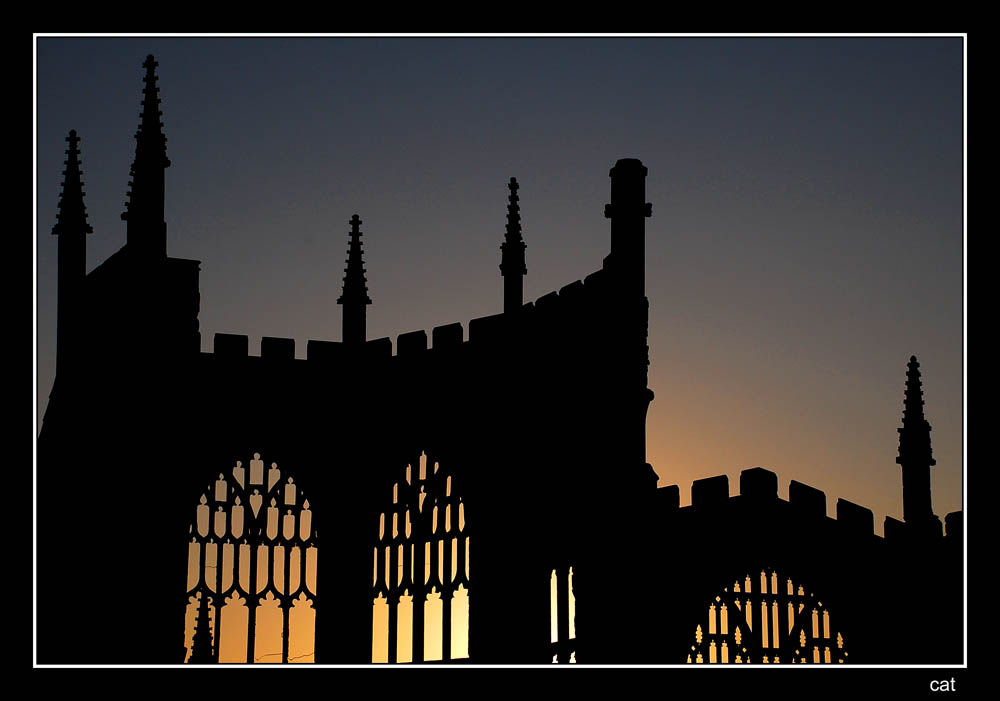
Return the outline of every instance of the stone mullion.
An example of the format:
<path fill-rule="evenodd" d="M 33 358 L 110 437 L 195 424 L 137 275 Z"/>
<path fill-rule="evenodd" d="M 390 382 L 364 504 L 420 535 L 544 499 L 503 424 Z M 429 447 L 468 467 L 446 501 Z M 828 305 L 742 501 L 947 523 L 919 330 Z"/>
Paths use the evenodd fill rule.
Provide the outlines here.
<path fill-rule="evenodd" d="M 444 526 L 444 518 L 446 514 L 446 508 L 439 510 L 439 533 L 437 542 L 441 543 L 439 552 L 441 577 L 442 625 L 442 658 L 445 662 L 451 659 L 451 634 L 452 622 L 451 618 L 454 587 L 451 577 L 451 553 L 450 540 L 447 536 Z"/>
<path fill-rule="evenodd" d="M 412 661 L 416 663 L 424 662 L 424 637 L 426 593 L 423 587 L 417 589 L 415 585 L 415 590 L 412 597 L 412 643 L 411 647 L 412 655 Z"/>
<path fill-rule="evenodd" d="M 274 569 L 276 565 L 275 560 L 275 542 L 268 538 L 265 531 L 265 551 L 267 560 L 265 570 L 267 579 L 264 583 L 263 591 L 261 593 L 266 595 L 268 588 L 272 588 L 276 589 L 275 582 Z M 280 593 L 276 596 L 280 609 L 281 603 Z M 279 517 L 279 527 L 280 525 L 280 515 Z"/>
<path fill-rule="evenodd" d="M 221 641 L 221 611 L 223 576 L 224 550 L 224 544 L 219 542 L 216 548 L 216 586 L 214 600 L 215 613 L 213 643 L 213 661 L 218 663 L 219 659 L 219 649 Z M 229 523 L 230 515 L 227 509 L 226 516 L 226 533 L 230 532 L 230 525 Z"/>
<path fill-rule="evenodd" d="M 465 574 L 465 548 L 466 538 L 464 534 L 453 530 L 455 533 L 455 574 L 454 579 L 456 583 L 462 582 L 466 579 Z"/>
<path fill-rule="evenodd" d="M 438 574 L 440 566 L 440 563 L 437 543 L 440 538 L 428 528 L 428 533 L 427 540 L 430 545 L 430 565 L 429 582 L 436 582 L 436 589 L 439 593 L 443 587 L 443 578 L 439 578 Z"/>
<path fill-rule="evenodd" d="M 248 590 L 247 659 L 247 663 L 255 663 L 255 645 L 256 611 L 258 603 L 257 590 L 257 570 L 258 548 L 257 538 L 248 538 L 249 546 L 249 565 Z M 253 528 L 259 527 L 254 522 Z"/>
<path fill-rule="evenodd" d="M 798 662 L 804 656 L 809 664 L 812 660 L 811 654 L 807 654 L 807 648 L 800 645 L 801 633 L 808 628 L 803 622 L 808 613 L 808 609 L 805 606 L 800 613 L 799 608 L 800 603 L 807 603 L 803 597 L 801 600 L 797 592 L 798 587 L 794 587 L 795 594 L 791 597 L 791 601 L 793 608 L 793 625 L 792 630 L 789 635 L 790 649 L 789 655 Z M 795 655 L 795 649 L 799 649 L 799 654 Z M 809 636 L 807 634 L 807 645 Z"/>
<path fill-rule="evenodd" d="M 396 662 L 397 652 L 398 626 L 399 580 L 398 574 L 399 568 L 399 546 L 398 539 L 393 538 L 390 542 L 389 561 L 389 581 L 387 587 L 389 593 L 387 597 L 388 613 L 388 641 L 387 662 L 392 663 Z"/>
<path fill-rule="evenodd" d="M 386 542 L 383 540 L 377 542 L 376 549 L 376 573 L 374 588 L 378 588 L 380 581 L 384 589 L 388 592 L 389 583 L 386 574 L 387 555 L 386 554 Z M 373 599 L 377 597 L 377 592 L 373 590 Z"/>
<path fill-rule="evenodd" d="M 451 575 L 451 543 L 453 539 L 451 536 L 451 532 L 442 527 L 442 536 L 444 556 L 444 581 L 443 579 L 444 588 L 448 593 L 448 601 L 447 606 L 442 608 L 442 614 L 445 620 L 448 624 L 448 657 L 444 659 L 451 659 L 451 601 L 455 591 L 455 583 L 454 579 Z M 447 519 L 448 510 L 446 504 L 443 516 Z M 445 521 L 444 526 L 450 525 Z M 444 637 L 443 631 L 441 636 Z"/>
<path fill-rule="evenodd" d="M 441 596 L 442 610 L 442 660 L 446 662 L 451 660 L 451 628 L 452 626 L 451 615 L 453 591 L 451 585 L 442 586 Z"/>
<path fill-rule="evenodd" d="M 283 630 L 282 661 L 288 663 L 288 652 L 290 628 L 290 610 L 292 603 L 290 581 L 290 548 L 292 545 L 289 541 L 285 541 L 282 548 L 283 552 L 283 593 L 281 593 L 281 597 L 283 612 Z"/>
<path fill-rule="evenodd" d="M 415 660 L 412 643 L 416 603 L 416 599 L 411 574 L 413 567 L 412 557 L 413 553 L 412 543 L 406 536 L 406 517 L 407 511 L 405 507 L 401 513 L 400 524 L 400 540 L 403 549 L 402 568 L 402 576 L 399 595 L 409 594 L 411 601 L 410 619 L 411 627 L 410 633 L 411 643 L 410 651 L 411 661 Z"/>
<path fill-rule="evenodd" d="M 309 589 L 307 577 L 307 553 L 308 549 L 307 544 L 303 542 L 299 548 L 300 555 L 299 560 L 299 587 L 307 593 L 307 598 L 314 599 L 316 593 Z M 314 606 L 315 609 L 315 601 Z"/>
<path fill-rule="evenodd" d="M 741 654 L 741 648 L 746 645 L 747 633 L 747 627 L 743 610 L 739 597 L 743 593 L 731 591 L 722 595 L 722 601 L 727 604 L 727 632 L 724 638 L 728 644 L 728 657 L 729 663 L 734 663 L 737 654 Z M 736 631 L 740 629 L 741 643 L 736 644 Z M 721 647 L 719 653 L 721 660 Z"/>
<path fill-rule="evenodd" d="M 411 649 L 413 662 L 419 663 L 424 661 L 425 651 L 424 647 L 425 629 L 425 611 L 427 596 L 427 589 L 425 576 L 426 564 L 426 548 L 427 530 L 424 515 L 420 512 L 419 495 L 414 489 L 414 496 L 411 502 L 410 511 L 412 515 L 411 531 L 413 548 L 413 603 L 412 626 L 413 641 Z M 419 483 L 419 459 L 415 462 L 418 467 L 414 482 Z"/>
<path fill-rule="evenodd" d="M 732 592 L 722 594 L 722 600 L 727 606 L 727 623 L 726 632 L 723 638 L 727 644 L 728 650 L 728 662 L 732 664 L 739 649 L 735 641 L 735 636 L 737 627 L 741 621 L 742 612 L 736 605 L 737 599 L 737 595 Z M 721 659 L 722 654 L 720 646 L 719 653 Z"/>
<path fill-rule="evenodd" d="M 391 527 L 388 514 L 384 512 L 380 512 L 378 520 L 375 525 L 374 552 L 374 565 L 375 569 L 371 594 L 372 600 L 372 624 L 373 628 L 372 637 L 374 646 L 375 600 L 380 594 L 380 586 L 385 589 L 387 601 L 389 584 L 386 574 L 387 555 L 386 548 L 387 536 L 392 534 L 387 532 Z"/>
<path fill-rule="evenodd" d="M 217 591 L 213 606 L 215 610 L 213 630 L 213 650 L 212 655 L 214 664 L 219 662 L 222 634 L 222 614 L 223 602 L 222 597 Z"/>
<path fill-rule="evenodd" d="M 791 656 L 792 651 L 788 649 L 789 636 L 788 631 L 788 609 L 789 597 L 779 585 L 779 590 L 775 596 L 778 607 L 778 620 L 779 642 L 777 646 L 780 657 L 784 659 Z"/>
<path fill-rule="evenodd" d="M 241 544 L 237 542 L 233 546 L 234 550 L 233 555 L 233 587 L 235 592 L 242 591 L 242 585 L 240 580 L 241 556 Z M 221 631 L 222 607 L 225 601 L 220 601 L 220 607 L 218 610 L 218 615 L 217 622 L 219 626 L 218 630 Z M 218 648 L 216 651 L 216 660 L 218 661 L 219 653 L 221 649 L 221 637 L 220 635 Z M 244 534 L 246 533 L 246 529 L 244 525 Z"/>
<path fill-rule="evenodd" d="M 195 588 L 204 587 L 207 591 L 208 583 L 206 557 L 207 549 L 207 538 L 198 537 L 199 551 L 199 578 Z"/>
<path fill-rule="evenodd" d="M 736 620 L 736 624 L 732 627 L 734 647 L 730 652 L 730 661 L 735 663 L 735 656 L 740 655 L 743 663 L 747 663 L 747 659 L 753 657 L 756 651 L 754 647 L 753 634 L 742 613 Z M 735 641 L 735 634 L 737 626 L 740 631 L 740 641 L 737 645 Z M 743 651 L 744 647 L 746 650 L 745 654 Z"/>
<path fill-rule="evenodd" d="M 306 576 L 307 569 L 306 564 L 307 543 L 303 540 L 300 547 L 299 568 L 299 585 L 302 591 L 305 592 L 307 600 L 311 602 L 314 614 L 313 660 L 316 661 L 316 638 L 315 631 L 319 630 L 320 609 L 321 605 L 314 591 L 310 590 Z M 316 586 L 318 589 L 318 580 Z M 312 536 L 310 533 L 310 541 Z"/>
<path fill-rule="evenodd" d="M 721 596 L 717 606 L 718 618 L 717 632 L 719 636 L 720 641 L 724 640 L 728 643 L 733 643 L 735 616 L 740 612 L 735 606 L 735 595 L 729 592 L 724 592 Z M 721 625 L 722 621 L 722 606 L 726 605 L 726 620 L 727 624 L 724 633 Z M 721 661 L 721 646 L 719 652 Z"/>
<path fill-rule="evenodd" d="M 206 558 L 207 546 L 207 538 L 202 538 L 197 532 L 197 525 L 195 525 L 195 532 L 199 546 L 199 573 L 198 580 L 195 587 L 195 592 L 201 592 L 201 596 L 204 597 L 208 595 L 208 578 Z M 196 598 L 197 602 L 201 600 Z"/>
<path fill-rule="evenodd" d="M 405 535 L 405 519 L 404 524 L 400 531 L 400 537 L 399 541 L 402 546 L 402 569 L 400 581 L 400 593 L 408 593 L 412 595 L 413 585 L 411 575 L 413 565 L 412 558 L 412 543 Z"/>
<path fill-rule="evenodd" d="M 747 592 L 751 615 L 751 622 L 750 626 L 752 633 L 747 645 L 748 653 L 752 655 L 752 659 L 754 663 L 761 663 L 763 652 L 763 623 L 761 613 L 761 604 L 764 600 L 764 593 L 759 591 L 759 597 L 754 597 L 752 591 L 758 580 L 756 576 L 750 578 L 751 583 L 751 587 Z"/>
<path fill-rule="evenodd" d="M 280 606 L 281 606 L 283 620 L 282 621 L 282 663 L 288 663 L 289 641 L 289 633 L 290 603 L 284 596 Z"/>

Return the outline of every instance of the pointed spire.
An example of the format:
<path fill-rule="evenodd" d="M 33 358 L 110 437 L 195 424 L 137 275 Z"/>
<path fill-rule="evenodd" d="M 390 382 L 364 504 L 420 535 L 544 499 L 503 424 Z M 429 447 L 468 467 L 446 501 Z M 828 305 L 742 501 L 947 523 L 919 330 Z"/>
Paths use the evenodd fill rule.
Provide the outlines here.
<path fill-rule="evenodd" d="M 910 459 L 925 460 L 930 467 L 937 463 L 932 456 L 930 433 L 931 427 L 924 417 L 924 403 L 919 364 L 915 356 L 911 356 L 907 369 L 902 427 L 897 430 L 900 435 L 899 455 L 895 462 L 902 464 Z"/>
<path fill-rule="evenodd" d="M 500 267 L 501 274 L 504 278 L 504 311 L 509 313 L 520 309 L 523 304 L 523 277 L 526 273 L 525 254 L 526 245 L 522 238 L 519 200 L 517 192 L 519 187 L 515 177 L 511 177 L 508 186 L 510 191 L 509 196 L 506 228 L 504 241 L 501 246 L 502 257 Z"/>
<path fill-rule="evenodd" d="M 92 229 L 87 220 L 87 214 L 84 202 L 84 196 L 81 166 L 79 158 L 79 139 L 75 130 L 71 130 L 66 140 L 70 146 L 66 152 L 68 159 L 64 162 L 67 167 L 63 173 L 65 177 L 58 207 L 57 222 L 52 231 L 53 235 L 77 233 L 92 233 Z"/>
<path fill-rule="evenodd" d="M 349 222 L 351 226 L 347 263 L 343 280 L 343 292 L 336 302 L 343 305 L 342 339 L 344 343 L 364 343 L 366 336 L 366 306 L 372 303 L 368 293 L 363 256 L 360 227 L 362 221 L 356 213 Z"/>
<path fill-rule="evenodd" d="M 196 622 L 192 642 L 192 648 L 189 662 L 193 664 L 205 664 L 214 662 L 212 639 L 210 629 L 209 609 L 207 592 L 203 590 L 200 594 L 200 598 Z"/>
<path fill-rule="evenodd" d="M 166 255 L 164 212 L 164 170 L 171 165 L 166 153 L 166 137 L 163 132 L 162 113 L 159 109 L 160 102 L 155 69 L 159 64 L 149 54 L 142 66 L 146 68 L 139 128 L 135 134 L 136 142 L 135 158 L 130 169 L 129 189 L 124 211 L 120 217 L 128 223 L 128 242 L 143 251 Z"/>
<path fill-rule="evenodd" d="M 57 324 L 57 344 L 56 373 L 64 384 L 69 378 L 77 375 L 83 361 L 82 354 L 85 347 L 85 334 L 82 330 L 83 318 L 83 298 L 85 294 L 86 260 L 86 235 L 93 231 L 87 220 L 77 132 L 72 129 L 66 139 L 68 143 L 65 177 L 58 207 L 57 221 L 51 232 L 58 237 Z"/>
<path fill-rule="evenodd" d="M 902 468 L 904 521 L 921 521 L 933 517 L 931 504 L 930 467 L 937 463 L 932 457 L 931 438 L 931 427 L 924 415 L 924 405 L 919 366 L 916 356 L 911 356 L 908 365 L 906 380 L 902 427 L 898 428 L 899 438 L 899 452 L 896 461 Z"/>

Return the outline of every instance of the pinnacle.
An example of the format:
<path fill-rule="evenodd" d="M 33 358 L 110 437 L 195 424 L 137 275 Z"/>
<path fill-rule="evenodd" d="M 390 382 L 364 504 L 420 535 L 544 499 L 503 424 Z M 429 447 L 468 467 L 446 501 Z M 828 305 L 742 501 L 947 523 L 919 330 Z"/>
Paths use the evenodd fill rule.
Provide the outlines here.
<path fill-rule="evenodd" d="M 69 158 L 64 162 L 67 167 L 63 173 L 65 177 L 58 207 L 57 222 L 53 229 L 52 234 L 75 233 L 82 232 L 89 233 L 93 231 L 87 220 L 87 214 L 83 197 L 85 193 L 82 188 L 83 184 L 79 156 L 79 139 L 76 131 L 72 129 L 66 139 L 70 147 L 65 152 Z"/>
<path fill-rule="evenodd" d="M 150 53 L 142 64 L 145 70 L 139 125 L 135 133 L 136 144 L 135 157 L 130 169 L 130 179 L 124 211 L 120 217 L 127 221 L 134 212 L 147 206 L 145 200 L 156 201 L 161 198 L 155 196 L 155 192 L 159 187 L 158 183 L 163 177 L 156 173 L 172 165 L 166 154 L 167 137 L 163 134 L 162 113 L 159 109 L 160 102 L 155 71 L 158 64 Z"/>
<path fill-rule="evenodd" d="M 517 192 L 520 187 L 515 177 L 511 177 L 508 184 L 509 194 L 504 241 L 500 246 L 502 254 L 500 267 L 501 275 L 505 276 L 509 273 L 515 275 L 525 275 L 527 272 L 524 260 L 524 251 L 526 247 L 522 237 L 520 215 Z"/>
<path fill-rule="evenodd" d="M 351 228 L 345 272 L 342 296 L 337 301 L 341 304 L 356 300 L 365 304 L 371 304 L 372 300 L 368 296 L 367 281 L 365 275 L 366 270 L 364 265 L 360 226 L 362 221 L 356 212 L 349 221 Z"/>
<path fill-rule="evenodd" d="M 517 191 L 519 187 L 515 177 L 511 177 L 508 185 L 510 192 L 508 206 L 506 233 L 505 239 L 509 242 L 521 241 L 521 236 L 520 217 Z"/>
<path fill-rule="evenodd" d="M 902 427 L 898 429 L 900 436 L 899 456 L 896 461 L 901 464 L 917 456 L 931 465 L 935 464 L 932 454 L 930 435 L 931 428 L 924 415 L 924 400 L 919 365 L 915 355 L 911 355 L 906 375 Z"/>

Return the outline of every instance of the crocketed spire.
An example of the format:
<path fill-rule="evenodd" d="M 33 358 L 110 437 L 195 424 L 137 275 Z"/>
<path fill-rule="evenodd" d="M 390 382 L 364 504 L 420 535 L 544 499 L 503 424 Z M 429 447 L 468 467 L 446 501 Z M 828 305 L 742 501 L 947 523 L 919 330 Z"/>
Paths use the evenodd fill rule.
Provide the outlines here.
<path fill-rule="evenodd" d="M 66 140 L 69 146 L 65 163 L 63 187 L 58 206 L 57 221 L 51 233 L 58 236 L 57 338 L 56 372 L 62 384 L 68 382 L 83 365 L 82 351 L 86 344 L 83 328 L 83 299 L 85 295 L 86 259 L 86 235 L 93 231 L 87 220 L 79 151 L 79 139 L 75 130 L 71 130 Z"/>
<path fill-rule="evenodd" d="M 136 141 L 135 158 L 130 169 L 129 189 L 124 211 L 120 217 L 128 223 L 128 243 L 143 252 L 165 255 L 166 247 L 164 216 L 164 170 L 171 165 L 166 153 L 166 137 L 163 132 L 162 113 L 159 109 L 160 102 L 155 68 L 159 65 L 150 54 L 142 65 L 145 69 L 142 108 L 139 127 L 135 135 Z"/>
<path fill-rule="evenodd" d="M 362 343 L 366 340 L 366 306 L 372 303 L 368 293 L 363 256 L 360 227 L 362 221 L 356 213 L 350 220 L 351 227 L 347 263 L 343 280 L 343 292 L 336 302 L 343 306 L 343 342 L 351 344 Z"/>
<path fill-rule="evenodd" d="M 902 464 L 912 460 L 919 460 L 931 466 L 937 464 L 932 455 L 930 432 L 932 428 L 925 418 L 922 386 L 918 360 L 915 356 L 911 356 L 907 369 L 902 427 L 897 429 L 900 435 L 899 454 L 895 462 Z"/>
<path fill-rule="evenodd" d="M 66 152 L 68 159 L 64 162 L 67 168 L 62 172 L 65 177 L 58 207 L 57 221 L 52 231 L 53 235 L 80 233 L 92 233 L 92 227 L 88 224 L 84 196 L 81 166 L 79 158 L 79 139 L 75 130 L 71 130 L 66 140 L 70 146 Z"/>
<path fill-rule="evenodd" d="M 500 267 L 501 274 L 504 278 L 504 311 L 509 313 L 520 309 L 523 303 L 523 277 L 526 273 L 525 254 L 526 245 L 522 238 L 518 191 L 519 186 L 515 178 L 511 177 L 508 185 L 510 193 L 507 210 L 507 221 L 504 241 L 501 246 L 502 257 Z"/>
<path fill-rule="evenodd" d="M 192 642 L 191 656 L 189 662 L 195 664 L 204 664 L 214 662 L 212 638 L 210 627 L 209 606 L 207 592 L 201 591 L 198 610 Z"/>
<path fill-rule="evenodd" d="M 908 522 L 914 521 L 918 522 L 933 518 L 931 502 L 930 467 L 937 463 L 932 456 L 930 431 L 931 427 L 924 415 L 924 406 L 919 364 L 915 356 L 911 356 L 907 369 L 902 427 L 898 428 L 899 438 L 899 452 L 896 461 L 902 469 L 904 520 Z"/>

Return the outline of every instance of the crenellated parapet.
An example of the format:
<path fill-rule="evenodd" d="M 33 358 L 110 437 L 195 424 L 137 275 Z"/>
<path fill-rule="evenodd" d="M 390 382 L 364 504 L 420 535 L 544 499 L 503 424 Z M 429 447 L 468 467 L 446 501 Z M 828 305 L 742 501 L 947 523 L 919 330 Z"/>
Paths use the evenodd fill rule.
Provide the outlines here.
<path fill-rule="evenodd" d="M 712 515 L 729 507 L 751 508 L 763 517 L 769 511 L 775 512 L 784 510 L 800 523 L 832 523 L 846 537 L 873 537 L 890 542 L 911 542 L 916 533 L 903 522 L 889 516 L 885 517 L 883 535 L 877 535 L 874 528 L 875 520 L 871 509 L 842 498 L 837 499 L 833 515 L 827 512 L 827 495 L 821 490 L 794 480 L 789 481 L 787 500 L 778 496 L 778 479 L 775 473 L 760 466 L 741 471 L 738 493 L 730 493 L 729 476 L 724 474 L 693 481 L 690 491 L 690 505 L 680 507 L 680 488 L 677 484 L 657 488 L 655 503 L 657 509 Z M 946 515 L 946 536 L 961 539 L 962 529 L 962 511 Z"/>
<path fill-rule="evenodd" d="M 479 350 L 488 349 L 491 344 L 507 343 L 513 337 L 521 337 L 550 327 L 561 319 L 581 319 L 607 305 L 605 271 L 601 270 L 523 305 L 521 314 L 516 318 L 500 313 L 472 319 L 466 324 L 456 322 L 435 327 L 431 331 L 417 330 L 398 334 L 395 340 L 385 337 L 365 341 L 363 356 L 370 359 L 385 359 L 393 357 L 414 358 L 428 351 L 472 346 Z M 249 353 L 249 335 L 216 333 L 212 350 L 204 354 L 222 358 L 255 357 Z M 319 364 L 340 361 L 348 351 L 343 342 L 311 339 L 306 342 L 306 360 Z M 260 357 L 291 360 L 295 358 L 295 338 L 261 337 Z M 588 336 L 595 344 L 601 342 L 601 330 L 595 321 L 580 327 L 581 336 Z"/>
<path fill-rule="evenodd" d="M 808 642 L 794 656 L 796 662 L 888 663 L 926 661 L 940 654 L 935 636 L 956 636 L 953 622 L 962 605 L 953 572 L 961 561 L 962 513 L 947 516 L 948 534 L 943 538 L 907 526 L 902 522 L 887 516 L 883 535 L 876 534 L 873 510 L 840 497 L 832 502 L 822 490 L 793 480 L 788 483 L 788 499 L 779 496 L 777 473 L 757 466 L 740 472 L 738 489 L 732 491 L 728 474 L 696 480 L 690 485 L 690 504 L 681 507 L 679 485 L 660 487 L 649 502 L 651 541 L 661 548 L 662 557 L 650 558 L 648 577 L 664 587 L 659 597 L 672 603 L 650 617 L 642 629 L 654 630 L 665 640 L 689 640 L 673 654 L 691 656 L 691 662 L 720 662 L 717 634 L 726 630 L 705 626 L 705 611 L 711 620 L 727 604 L 730 630 L 737 620 L 744 640 L 737 648 L 729 641 L 729 663 L 739 650 L 744 662 L 791 656 L 785 635 L 790 630 L 797 641 L 801 633 L 792 626 L 793 618 L 804 612 Z M 813 616 L 832 616 L 838 633 L 829 635 L 808 626 L 810 610 Z M 798 595 L 794 611 L 786 607 Z M 709 651 L 708 639 L 715 641 L 716 649 Z M 761 628 L 768 629 L 762 646 Z"/>
<path fill-rule="evenodd" d="M 724 474 L 693 481 L 690 492 L 690 504 L 682 508 L 679 504 L 679 486 L 673 485 L 659 488 L 656 492 L 664 494 L 659 500 L 660 504 L 684 513 L 714 515 L 728 508 L 751 511 L 762 518 L 769 512 L 784 514 L 806 527 L 810 524 L 830 524 L 846 537 L 874 537 L 883 539 L 874 533 L 874 515 L 872 510 L 841 498 L 837 500 L 834 515 L 827 514 L 827 496 L 823 491 L 794 480 L 789 482 L 788 499 L 781 499 L 778 494 L 778 479 L 776 473 L 759 467 L 741 471 L 738 492 L 730 494 L 729 476 Z"/>
<path fill-rule="evenodd" d="M 220 359 L 239 358 L 259 358 L 269 360 L 291 361 L 295 360 L 319 367 L 330 366 L 358 356 L 355 350 L 341 342 L 311 339 L 306 342 L 306 356 L 305 360 L 296 358 L 296 341 L 292 338 L 261 336 L 259 355 L 250 354 L 250 336 L 242 334 L 215 333 L 212 350 L 202 354 Z M 384 360 L 396 357 L 417 358 L 426 351 L 459 347 L 463 344 L 463 329 L 460 322 L 434 328 L 431 333 L 431 341 L 429 345 L 427 331 L 421 330 L 399 334 L 394 345 L 392 338 L 383 337 L 366 341 L 361 348 L 360 357 L 369 360 Z"/>

